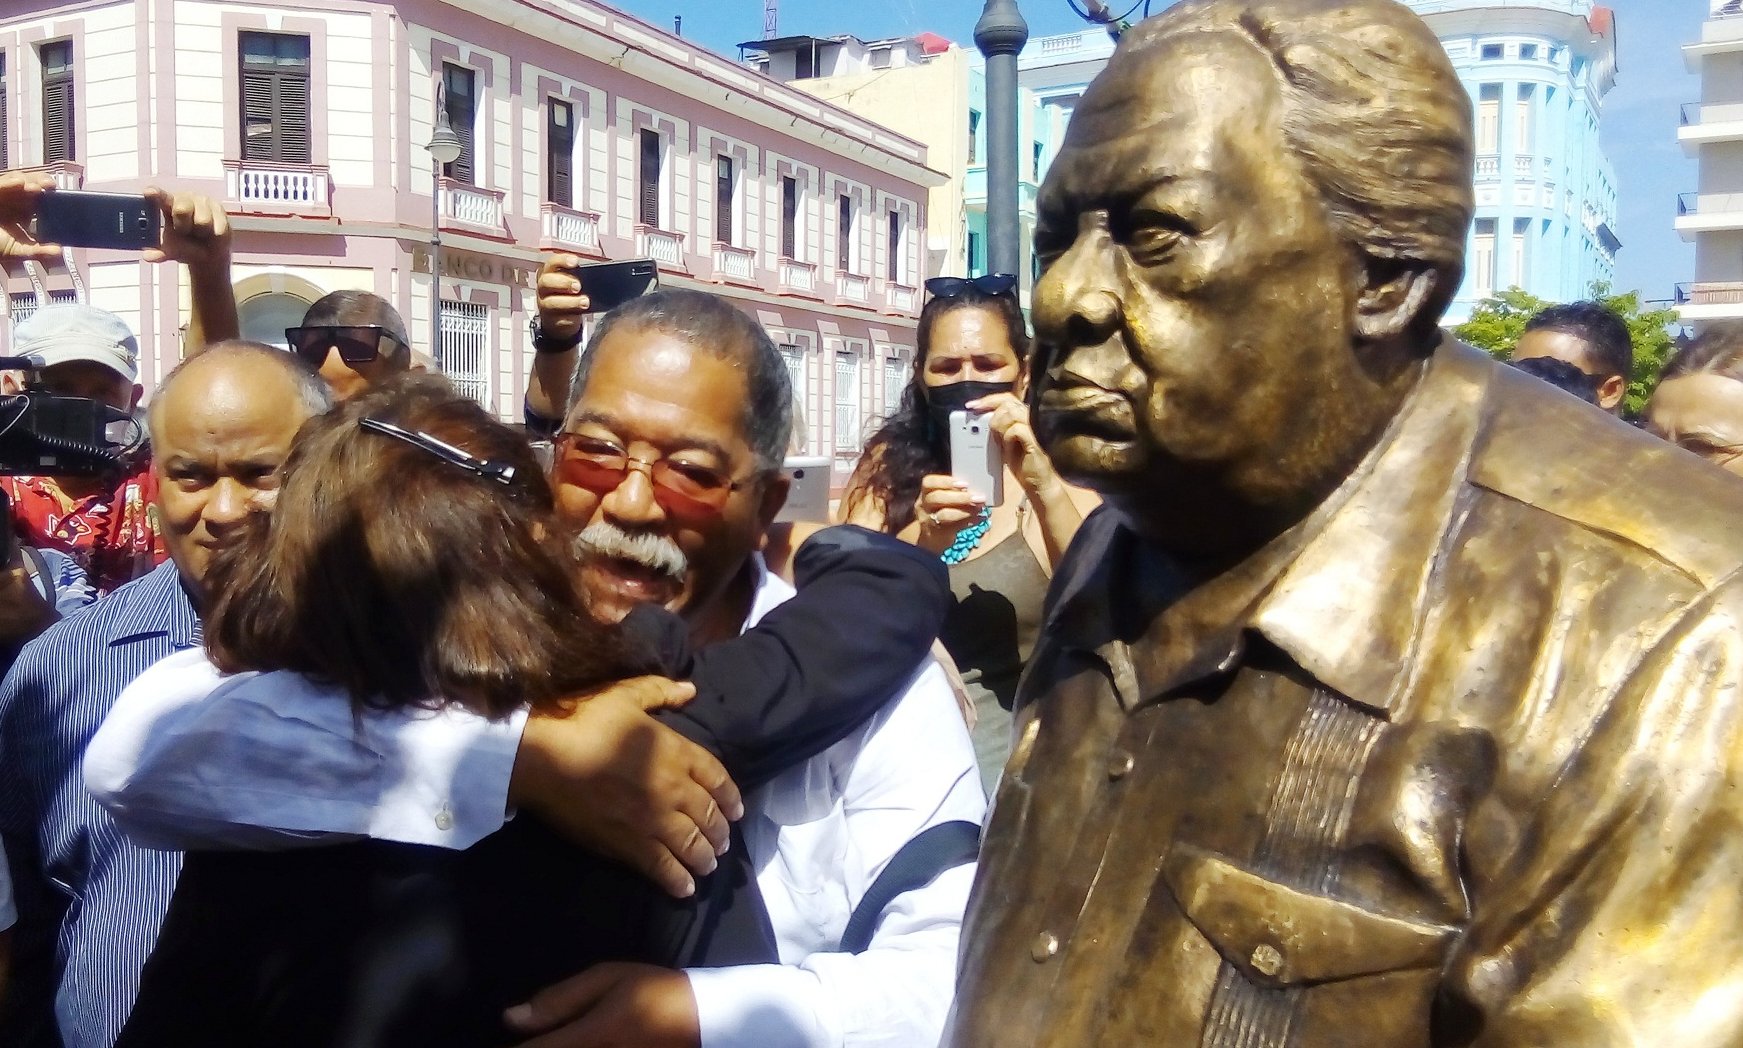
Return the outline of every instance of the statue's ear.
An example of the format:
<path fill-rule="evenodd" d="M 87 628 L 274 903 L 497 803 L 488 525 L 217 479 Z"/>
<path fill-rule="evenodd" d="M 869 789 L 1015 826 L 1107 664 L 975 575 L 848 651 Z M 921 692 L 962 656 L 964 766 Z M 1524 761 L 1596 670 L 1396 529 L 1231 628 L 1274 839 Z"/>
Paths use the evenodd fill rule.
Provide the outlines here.
<path fill-rule="evenodd" d="M 1438 285 L 1439 275 L 1425 263 L 1414 260 L 1401 261 L 1369 259 L 1366 264 L 1364 286 L 1356 304 L 1355 324 L 1358 336 L 1369 342 L 1386 341 L 1402 336 L 1412 329 Z"/>

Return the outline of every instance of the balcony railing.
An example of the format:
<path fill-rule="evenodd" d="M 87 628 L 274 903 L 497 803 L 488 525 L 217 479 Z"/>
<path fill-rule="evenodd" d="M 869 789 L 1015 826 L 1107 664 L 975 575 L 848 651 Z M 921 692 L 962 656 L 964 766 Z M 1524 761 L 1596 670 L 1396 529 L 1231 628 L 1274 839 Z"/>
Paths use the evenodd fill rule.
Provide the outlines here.
<path fill-rule="evenodd" d="M 1534 177 L 1536 168 L 1536 157 L 1526 154 L 1514 156 L 1514 179 L 1530 179 Z"/>
<path fill-rule="evenodd" d="M 456 181 L 447 177 L 439 179 L 440 201 L 440 214 L 444 220 L 500 235 L 504 234 L 504 194 L 499 191 Z"/>
<path fill-rule="evenodd" d="M 898 283 L 890 282 L 885 285 L 886 308 L 896 313 L 911 314 L 917 309 L 918 289 Z"/>
<path fill-rule="evenodd" d="M 684 269 L 684 239 L 682 234 L 662 230 L 639 223 L 636 227 L 635 241 L 637 254 L 654 260 L 664 266 L 676 269 Z"/>
<path fill-rule="evenodd" d="M 64 190 L 79 190 L 83 187 L 84 169 L 82 164 L 69 161 L 62 161 L 44 165 L 13 169 L 22 174 L 46 174 L 52 177 L 55 187 Z"/>
<path fill-rule="evenodd" d="M 786 258 L 779 260 L 778 281 L 781 290 L 806 295 L 815 294 L 817 265 Z"/>
<path fill-rule="evenodd" d="M 241 211 L 257 213 L 325 216 L 331 214 L 331 182 L 327 167 L 312 165 L 294 165 L 228 159 L 224 163 L 227 198 Z"/>
<path fill-rule="evenodd" d="M 756 254 L 754 250 L 717 242 L 714 246 L 714 261 L 715 275 L 717 279 L 748 283 L 753 282 L 755 277 Z"/>
<path fill-rule="evenodd" d="M 595 253 L 599 252 L 599 216 L 592 213 L 579 211 L 548 201 L 541 204 L 541 244 L 543 248 Z"/>
<path fill-rule="evenodd" d="M 1499 179 L 1499 156 L 1492 154 L 1484 154 L 1476 157 L 1475 164 L 1475 180 L 1480 181 L 1494 181 Z"/>
<path fill-rule="evenodd" d="M 1680 305 L 1724 305 L 1743 304 L 1743 282 L 1687 282 L 1675 284 L 1675 304 Z"/>
<path fill-rule="evenodd" d="M 839 272 L 836 279 L 838 301 L 855 305 L 870 306 L 871 283 L 868 277 L 851 273 Z"/>

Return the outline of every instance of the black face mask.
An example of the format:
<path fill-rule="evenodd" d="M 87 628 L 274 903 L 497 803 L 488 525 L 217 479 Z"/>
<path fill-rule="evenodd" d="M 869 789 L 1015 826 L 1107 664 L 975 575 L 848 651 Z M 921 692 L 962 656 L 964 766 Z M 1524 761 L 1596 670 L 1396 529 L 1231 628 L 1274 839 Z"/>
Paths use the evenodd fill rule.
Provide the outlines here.
<path fill-rule="evenodd" d="M 934 450 L 943 453 L 948 451 L 950 418 L 952 412 L 966 410 L 967 403 L 996 394 L 1014 392 L 1014 382 L 962 381 L 940 386 L 923 387 L 928 412 L 929 434 Z"/>

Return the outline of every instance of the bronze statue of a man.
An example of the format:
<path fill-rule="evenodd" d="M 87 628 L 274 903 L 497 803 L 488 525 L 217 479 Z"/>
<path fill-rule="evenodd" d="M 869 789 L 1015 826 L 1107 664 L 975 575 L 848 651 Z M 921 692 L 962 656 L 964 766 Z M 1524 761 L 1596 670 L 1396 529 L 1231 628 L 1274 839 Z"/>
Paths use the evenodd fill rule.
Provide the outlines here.
<path fill-rule="evenodd" d="M 958 999 L 946 1045 L 1009 1048 L 1715 1045 L 1743 1042 L 1743 484 L 1438 334 L 1437 322 L 1459 283 L 1471 209 L 1471 105 L 1433 34 L 1391 0 L 1189 0 L 1138 26 L 1085 95 L 1040 197 L 1035 420 L 1058 467 L 1105 496 L 1055 579 L 1044 635 L 1022 688 L 1016 747 L 998 793 L 968 918 Z"/>

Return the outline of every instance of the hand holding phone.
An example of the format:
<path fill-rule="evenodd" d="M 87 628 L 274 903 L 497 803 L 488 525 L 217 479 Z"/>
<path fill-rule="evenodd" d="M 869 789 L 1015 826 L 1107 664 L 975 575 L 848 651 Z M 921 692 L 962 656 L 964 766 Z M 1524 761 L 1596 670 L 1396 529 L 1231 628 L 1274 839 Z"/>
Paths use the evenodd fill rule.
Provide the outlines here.
<path fill-rule="evenodd" d="M 970 493 L 984 498 L 988 508 L 1002 504 L 1004 471 L 999 442 L 987 416 L 961 410 L 950 413 L 950 473 L 967 486 Z"/>
<path fill-rule="evenodd" d="M 584 312 L 591 314 L 602 314 L 658 288 L 658 264 L 649 258 L 611 262 L 597 262 L 578 265 L 573 271 L 580 281 L 583 295 L 589 300 Z"/>

